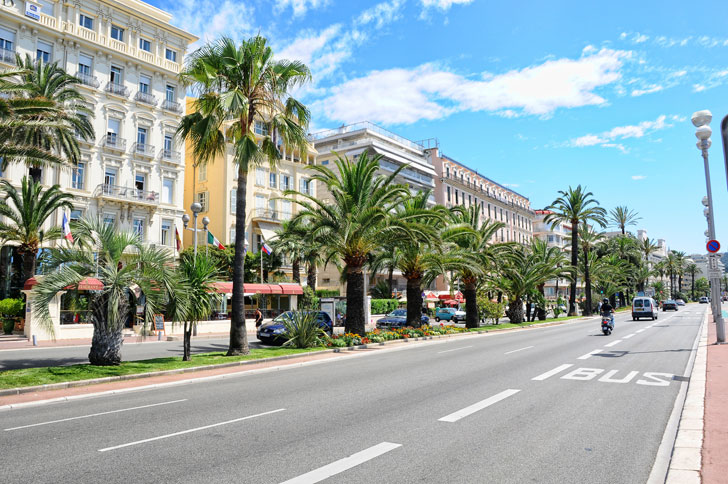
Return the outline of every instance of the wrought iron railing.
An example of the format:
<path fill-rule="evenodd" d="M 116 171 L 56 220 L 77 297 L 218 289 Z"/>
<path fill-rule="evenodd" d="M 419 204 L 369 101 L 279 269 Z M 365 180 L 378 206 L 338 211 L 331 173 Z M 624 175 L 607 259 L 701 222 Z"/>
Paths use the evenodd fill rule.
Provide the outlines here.
<path fill-rule="evenodd" d="M 138 91 L 135 96 L 135 100 L 147 104 L 154 106 L 156 106 L 157 102 L 157 101 L 156 97 L 151 94 L 140 91 Z"/>
<path fill-rule="evenodd" d="M 162 108 L 166 110 L 179 113 L 182 112 L 180 103 L 168 100 L 165 99 L 162 104 Z"/>
<path fill-rule="evenodd" d="M 82 84 L 97 88 L 100 86 L 100 82 L 96 76 L 92 76 L 84 73 L 78 72 L 76 76 Z"/>
<path fill-rule="evenodd" d="M 138 202 L 148 204 L 159 204 L 159 193 L 157 192 L 108 184 L 101 184 L 96 187 L 94 194 L 95 197 L 107 197 L 130 201 Z"/>
<path fill-rule="evenodd" d="M 119 150 L 126 150 L 126 139 L 121 138 L 115 134 L 107 134 L 103 139 L 103 146 Z"/>
<path fill-rule="evenodd" d="M 144 156 L 153 157 L 155 149 L 152 145 L 136 142 L 132 148 L 132 152 Z"/>
<path fill-rule="evenodd" d="M 108 82 L 105 89 L 108 92 L 121 96 L 128 98 L 130 94 L 129 90 L 123 84 L 112 82 Z"/>

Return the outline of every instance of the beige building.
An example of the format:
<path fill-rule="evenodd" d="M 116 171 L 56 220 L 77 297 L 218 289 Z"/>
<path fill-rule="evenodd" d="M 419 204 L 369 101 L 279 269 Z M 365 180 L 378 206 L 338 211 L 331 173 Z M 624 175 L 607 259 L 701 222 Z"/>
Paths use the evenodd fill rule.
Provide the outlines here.
<path fill-rule="evenodd" d="M 294 190 L 316 196 L 315 187 L 307 167 L 317 163 L 317 153 L 312 144 L 305 155 L 284 146 L 280 147 L 283 157 L 273 169 L 267 164 L 252 169 L 248 174 L 247 183 L 245 240 L 247 249 L 257 254 L 264 242 L 271 242 L 284 221 L 291 219 L 298 209 L 298 204 L 282 199 L 285 190 Z M 188 215 L 193 217 L 189 207 L 195 200 L 202 205 L 202 211 L 199 215 L 198 228 L 202 228 L 201 219 L 206 216 L 210 219 L 208 230 L 226 246 L 234 243 L 236 231 L 236 209 L 237 167 L 232 161 L 233 156 L 231 152 L 207 165 L 194 168 L 194 158 L 188 141 L 185 160 L 184 205 Z M 262 136 L 267 135 L 267 125 L 257 120 L 254 126 L 256 134 Z M 186 230 L 184 236 L 184 247 L 192 246 L 194 231 Z M 204 247 L 206 242 L 205 233 L 200 231 L 197 247 Z M 194 110 L 194 98 L 187 98 L 187 113 Z M 291 275 L 291 265 L 284 261 L 283 271 Z"/>

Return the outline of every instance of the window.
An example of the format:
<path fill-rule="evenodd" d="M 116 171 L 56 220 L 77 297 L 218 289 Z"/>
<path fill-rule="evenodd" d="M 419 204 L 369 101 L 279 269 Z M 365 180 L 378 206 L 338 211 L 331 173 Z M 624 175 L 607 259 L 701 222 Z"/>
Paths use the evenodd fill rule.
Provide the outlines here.
<path fill-rule="evenodd" d="M 151 52 L 151 42 L 148 40 L 140 37 L 139 42 L 139 48 L 142 50 L 147 52 Z"/>
<path fill-rule="evenodd" d="M 172 226 L 173 224 L 171 220 L 167 219 L 163 219 L 161 223 L 161 237 L 160 241 L 161 245 L 166 246 L 172 246 L 174 239 L 172 232 Z"/>
<path fill-rule="evenodd" d="M 281 185 L 281 189 L 284 190 L 291 190 L 293 187 L 291 181 L 291 177 L 288 175 L 282 175 Z"/>
<path fill-rule="evenodd" d="M 472 204 L 472 195 L 469 194 L 468 197 L 468 206 L 471 206 Z"/>
<path fill-rule="evenodd" d="M 53 46 L 49 43 L 44 41 L 38 40 L 37 45 L 36 59 L 46 63 L 50 62 L 52 58 Z"/>
<path fill-rule="evenodd" d="M 234 244 L 236 235 L 236 228 L 235 226 L 231 226 L 229 232 L 229 244 Z"/>
<path fill-rule="evenodd" d="M 450 167 L 448 166 L 446 166 L 446 177 L 449 178 L 450 176 Z"/>
<path fill-rule="evenodd" d="M 54 15 L 54 5 L 51 1 L 45 0 L 37 0 L 37 1 L 41 6 L 41 13 L 43 13 L 47 15 L 52 16 Z"/>
<path fill-rule="evenodd" d="M 277 219 L 277 213 L 276 200 L 272 199 L 271 198 L 268 202 L 268 207 L 269 213 L 272 218 Z"/>
<path fill-rule="evenodd" d="M 175 86 L 170 85 L 166 85 L 166 101 L 171 102 L 176 102 L 176 90 Z"/>
<path fill-rule="evenodd" d="M 111 186 L 116 185 L 117 171 L 116 169 L 112 168 L 106 168 L 105 173 L 104 180 L 104 184 L 108 186 Z"/>
<path fill-rule="evenodd" d="M 84 179 L 85 163 L 80 162 L 73 168 L 72 173 L 72 188 L 83 190 L 84 188 Z"/>
<path fill-rule="evenodd" d="M 255 252 L 260 252 L 261 248 L 263 244 L 263 236 L 260 234 L 255 234 Z"/>
<path fill-rule="evenodd" d="M 270 188 L 277 188 L 277 174 L 273 172 L 270 172 L 269 177 L 269 184 Z"/>
<path fill-rule="evenodd" d="M 292 205 L 290 200 L 283 200 L 281 203 L 281 219 L 284 220 L 290 220 L 292 216 Z"/>
<path fill-rule="evenodd" d="M 447 202 L 451 202 L 451 190 L 450 186 L 448 186 L 446 187 L 447 197 Z"/>
<path fill-rule="evenodd" d="M 15 37 L 15 33 L 11 31 L 4 28 L 0 27 L 0 49 L 5 51 L 14 52 Z"/>
<path fill-rule="evenodd" d="M 120 120 L 113 118 L 108 118 L 107 125 L 106 144 L 110 146 L 116 146 L 118 142 L 118 138 L 120 130 Z"/>
<path fill-rule="evenodd" d="M 146 176 L 143 174 L 136 174 L 135 177 L 135 188 L 140 191 L 144 191 L 145 189 L 146 183 Z"/>
<path fill-rule="evenodd" d="M 144 239 L 144 218 L 138 217 L 134 217 L 133 220 L 133 230 L 143 241 Z"/>
<path fill-rule="evenodd" d="M 78 68 L 79 74 L 86 76 L 91 76 L 93 62 L 93 58 L 85 54 L 80 53 L 79 56 L 79 63 Z"/>
<path fill-rule="evenodd" d="M 150 94 L 151 77 L 144 75 L 140 75 L 139 82 L 139 92 L 146 94 Z"/>
<path fill-rule="evenodd" d="M 255 205 L 256 213 L 260 215 L 262 215 L 265 211 L 266 205 L 266 201 L 264 196 L 260 195 L 256 195 L 255 200 Z"/>
<path fill-rule="evenodd" d="M 108 227 L 113 227 L 115 224 L 115 216 L 116 215 L 107 213 L 103 215 L 103 223 Z"/>
<path fill-rule="evenodd" d="M 111 25 L 111 38 L 116 40 L 120 42 L 124 42 L 124 29 L 115 25 Z"/>
<path fill-rule="evenodd" d="M 162 203 L 173 204 L 174 188 L 174 179 L 170 178 L 163 178 L 162 189 Z"/>
<path fill-rule="evenodd" d="M 264 136 L 268 136 L 269 134 L 269 127 L 267 124 L 260 121 L 255 121 L 254 126 L 254 130 L 255 134 L 261 135 Z"/>
<path fill-rule="evenodd" d="M 170 156 L 171 158 L 171 153 L 173 150 L 173 135 L 165 134 L 164 139 L 164 146 L 165 156 L 169 158 Z"/>
<path fill-rule="evenodd" d="M 311 182 L 310 180 L 305 178 L 301 178 L 300 181 L 300 189 L 299 191 L 304 194 L 310 195 L 311 189 Z"/>
<path fill-rule="evenodd" d="M 70 213 L 69 221 L 73 222 L 78 222 L 83 216 L 83 211 L 79 209 L 72 209 Z"/>
<path fill-rule="evenodd" d="M 237 189 L 233 188 L 230 193 L 230 213 L 232 214 L 236 214 L 237 194 Z"/>
<path fill-rule="evenodd" d="M 123 69 L 119 67 L 111 65 L 110 76 L 110 81 L 114 84 L 119 85 L 123 84 Z"/>
<path fill-rule="evenodd" d="M 165 58 L 173 62 L 177 62 L 177 52 L 171 49 L 167 48 L 165 50 Z"/>
<path fill-rule="evenodd" d="M 142 127 L 138 127 L 137 136 L 137 144 L 139 145 L 146 146 L 147 136 L 148 131 L 147 128 Z M 144 149 L 143 147 L 142 150 Z"/>
<path fill-rule="evenodd" d="M 455 196 L 455 204 L 458 205 L 459 203 L 459 193 L 457 189 L 454 190 Z"/>
<path fill-rule="evenodd" d="M 79 17 L 79 25 L 87 29 L 92 30 L 93 30 L 93 18 L 90 17 L 84 14 L 80 14 Z"/>
<path fill-rule="evenodd" d="M 260 186 L 265 186 L 265 170 L 262 168 L 258 167 L 257 169 L 256 167 L 256 172 L 255 185 Z"/>
<path fill-rule="evenodd" d="M 202 211 L 207 213 L 208 209 L 208 192 L 200 192 L 198 193 L 197 194 L 196 200 L 202 207 Z"/>
<path fill-rule="evenodd" d="M 198 173 L 198 181 L 206 181 L 207 175 L 206 177 L 207 171 L 207 166 L 205 165 L 200 165 L 197 167 Z"/>

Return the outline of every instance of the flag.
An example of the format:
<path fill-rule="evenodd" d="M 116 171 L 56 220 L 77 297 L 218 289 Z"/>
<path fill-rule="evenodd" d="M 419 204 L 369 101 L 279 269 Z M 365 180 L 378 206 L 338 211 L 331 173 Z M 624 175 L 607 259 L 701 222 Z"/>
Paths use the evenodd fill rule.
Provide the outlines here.
<path fill-rule="evenodd" d="M 265 243 L 263 243 L 262 248 L 262 250 L 266 255 L 270 255 L 272 253 L 272 249 Z"/>
<path fill-rule="evenodd" d="M 72 243 L 73 242 L 73 238 L 70 227 L 69 221 L 65 213 L 63 214 L 62 227 L 63 235 L 65 239 Z"/>
<path fill-rule="evenodd" d="M 225 249 L 225 248 L 220 242 L 212 233 L 208 231 L 208 237 L 207 242 L 212 245 L 218 248 L 219 249 Z"/>
<path fill-rule="evenodd" d="M 175 230 L 176 250 L 179 251 L 180 251 L 182 242 L 177 228 L 175 225 Z"/>

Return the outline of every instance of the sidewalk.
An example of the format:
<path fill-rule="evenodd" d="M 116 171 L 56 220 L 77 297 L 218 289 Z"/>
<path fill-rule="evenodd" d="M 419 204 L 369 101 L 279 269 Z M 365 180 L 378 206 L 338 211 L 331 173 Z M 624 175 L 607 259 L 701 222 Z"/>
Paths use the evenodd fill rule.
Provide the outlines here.
<path fill-rule="evenodd" d="M 725 482 L 728 469 L 728 419 L 728 345 L 716 345 L 716 326 L 712 321 L 709 325 L 707 360 L 707 375 L 705 401 L 704 432 L 702 455 L 702 482 L 711 484 Z"/>

